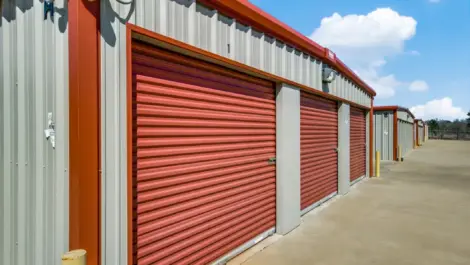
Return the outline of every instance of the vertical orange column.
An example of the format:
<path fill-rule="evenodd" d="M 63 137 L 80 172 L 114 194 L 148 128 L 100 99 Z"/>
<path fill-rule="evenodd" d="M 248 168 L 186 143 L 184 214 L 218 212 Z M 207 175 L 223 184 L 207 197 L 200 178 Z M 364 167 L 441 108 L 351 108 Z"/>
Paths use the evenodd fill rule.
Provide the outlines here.
<path fill-rule="evenodd" d="M 374 141 L 374 131 L 375 133 L 374 127 L 375 129 L 374 125 L 373 120 L 374 122 L 373 114 L 374 116 L 373 105 L 373 97 L 371 100 L 371 105 L 369 117 L 369 164 L 369 176 L 371 177 L 374 175 L 373 170 L 374 166 L 373 159 L 375 150 Z"/>
<path fill-rule="evenodd" d="M 69 100 L 70 110 L 69 114 L 70 160 L 70 198 L 69 205 L 70 249 L 85 249 L 87 253 L 87 265 L 96 265 L 100 264 L 100 127 L 100 81 L 99 72 L 100 68 L 99 51 L 100 37 L 99 33 L 100 17 L 100 1 L 90 2 L 86 0 L 68 0 L 69 36 Z"/>

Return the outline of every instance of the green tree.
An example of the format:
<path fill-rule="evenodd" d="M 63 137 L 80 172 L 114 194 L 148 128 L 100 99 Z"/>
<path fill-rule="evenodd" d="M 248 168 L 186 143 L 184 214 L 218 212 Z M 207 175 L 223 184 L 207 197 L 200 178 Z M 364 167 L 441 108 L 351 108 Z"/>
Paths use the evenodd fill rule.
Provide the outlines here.
<path fill-rule="evenodd" d="M 439 124 L 437 119 L 433 119 L 427 122 L 429 126 L 429 129 L 432 131 L 439 130 Z"/>
<path fill-rule="evenodd" d="M 470 127 L 470 110 L 467 114 L 468 118 L 467 119 L 467 127 Z"/>

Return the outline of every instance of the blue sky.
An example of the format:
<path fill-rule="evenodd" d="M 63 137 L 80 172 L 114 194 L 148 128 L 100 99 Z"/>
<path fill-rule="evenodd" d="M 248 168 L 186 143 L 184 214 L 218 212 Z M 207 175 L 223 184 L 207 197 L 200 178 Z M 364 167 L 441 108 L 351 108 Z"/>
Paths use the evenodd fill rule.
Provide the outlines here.
<path fill-rule="evenodd" d="M 448 119 L 462 118 L 470 109 L 470 0 L 330 0 L 326 1 L 310 0 L 251 0 L 254 4 L 300 32 L 332 50 L 378 92 L 375 105 L 400 105 L 411 108 L 416 115 L 428 119 L 433 117 Z"/>

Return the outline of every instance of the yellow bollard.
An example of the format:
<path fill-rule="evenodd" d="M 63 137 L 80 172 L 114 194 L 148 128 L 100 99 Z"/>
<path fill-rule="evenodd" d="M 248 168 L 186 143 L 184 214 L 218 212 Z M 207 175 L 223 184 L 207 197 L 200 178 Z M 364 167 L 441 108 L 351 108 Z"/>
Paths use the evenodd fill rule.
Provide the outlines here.
<path fill-rule="evenodd" d="M 401 146 L 398 146 L 398 157 L 397 157 L 399 162 L 402 161 L 402 156 L 401 153 L 402 155 L 401 150 Z"/>
<path fill-rule="evenodd" d="M 86 251 L 82 249 L 77 249 L 79 250 L 73 250 L 66 253 L 62 256 L 62 265 L 86 265 Z"/>
<path fill-rule="evenodd" d="M 380 177 L 380 152 L 378 151 L 376 151 L 375 164 L 376 172 L 375 176 L 378 177 Z"/>

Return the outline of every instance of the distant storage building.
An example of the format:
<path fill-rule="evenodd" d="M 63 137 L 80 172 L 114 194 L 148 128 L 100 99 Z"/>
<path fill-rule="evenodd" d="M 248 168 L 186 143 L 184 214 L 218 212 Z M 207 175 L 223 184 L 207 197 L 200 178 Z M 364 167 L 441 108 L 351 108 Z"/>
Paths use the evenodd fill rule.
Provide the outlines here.
<path fill-rule="evenodd" d="M 88 263 L 93 265 L 204 264 L 225 262 L 273 233 L 285 234 L 300 225 L 301 216 L 337 194 L 346 194 L 350 186 L 371 173 L 372 109 L 375 92 L 331 52 L 267 14 L 247 1 L 183 0 L 94 1 L 78 0 L 54 0 L 56 14 L 44 17 L 44 4 L 50 5 L 49 1 L 23 1 L 4 1 L 0 31 L 1 84 L 0 171 L 0 265 L 59 265 L 61 254 L 71 249 L 84 248 L 88 253 Z M 405 139 L 411 134 L 405 114 L 400 143 L 407 152 L 413 145 Z M 393 130 L 393 121 L 385 130 Z M 380 142 L 388 141 L 381 133 Z"/>
<path fill-rule="evenodd" d="M 415 132 L 417 140 L 416 145 L 418 146 L 422 145 L 425 141 L 426 137 L 426 133 L 427 127 L 424 121 L 420 119 L 416 119 L 415 122 L 415 128 L 416 128 Z"/>
<path fill-rule="evenodd" d="M 406 108 L 398 106 L 374 106 L 374 139 L 375 151 L 379 151 L 381 156 L 381 160 L 396 161 L 407 156 L 414 147 L 415 140 L 414 115 Z M 399 157 L 399 151 L 401 151 L 401 157 Z"/>

